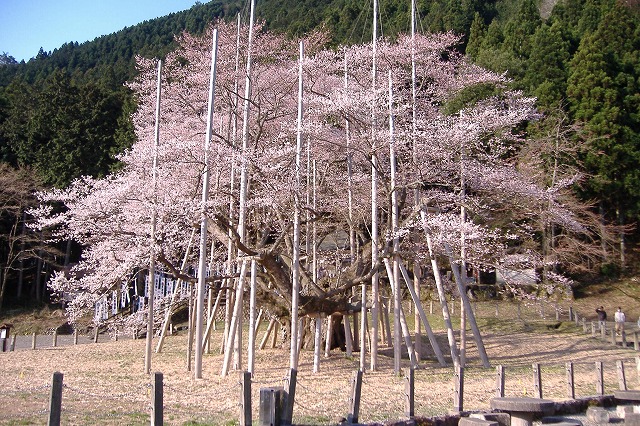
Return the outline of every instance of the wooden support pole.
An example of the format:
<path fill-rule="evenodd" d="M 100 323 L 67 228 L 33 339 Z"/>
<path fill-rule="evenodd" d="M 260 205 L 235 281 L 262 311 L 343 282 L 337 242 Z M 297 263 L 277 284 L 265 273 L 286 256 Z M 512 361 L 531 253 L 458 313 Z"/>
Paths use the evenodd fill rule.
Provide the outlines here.
<path fill-rule="evenodd" d="M 414 368 L 404 368 L 405 392 L 405 416 L 412 419 L 415 415 L 415 389 Z"/>
<path fill-rule="evenodd" d="M 325 357 L 329 357 L 330 355 L 331 346 L 333 335 L 333 317 L 334 316 L 330 315 L 327 318 L 327 330 L 325 342 Z"/>
<path fill-rule="evenodd" d="M 272 336 L 271 347 L 272 349 L 276 347 L 277 343 L 278 329 L 278 327 L 274 327 L 272 331 Z"/>
<path fill-rule="evenodd" d="M 496 368 L 497 381 L 496 388 L 496 397 L 504 397 L 505 393 L 505 381 L 504 366 L 499 364 Z"/>
<path fill-rule="evenodd" d="M 627 390 L 626 377 L 625 378 L 624 362 L 621 360 L 617 360 L 616 363 L 619 388 L 621 390 Z"/>
<path fill-rule="evenodd" d="M 49 404 L 49 416 L 47 426 L 60 426 L 61 416 L 62 393 L 63 385 L 63 373 L 59 372 L 54 372 L 53 374 L 51 390 Z"/>
<path fill-rule="evenodd" d="M 10 350 L 12 353 L 15 349 L 16 337 L 16 334 L 13 334 L 11 337 Z"/>
<path fill-rule="evenodd" d="M 251 394 L 251 373 L 247 371 L 243 371 L 241 374 L 241 392 L 242 390 L 240 421 L 240 426 L 252 426 L 252 417 Z"/>
<path fill-rule="evenodd" d="M 273 330 L 276 323 L 276 321 L 273 317 L 270 321 L 266 331 L 260 344 L 259 347 L 260 350 L 264 349 L 265 346 L 269 336 Z"/>
<path fill-rule="evenodd" d="M 155 372 L 154 374 L 152 386 L 152 409 L 151 426 L 163 426 L 163 373 L 159 372 Z"/>
<path fill-rule="evenodd" d="M 569 321 L 573 320 L 574 318 L 574 316 L 573 307 L 569 307 Z M 576 323 L 578 322 L 577 319 L 577 315 L 576 318 Z"/>
<path fill-rule="evenodd" d="M 317 374 L 320 370 L 320 363 L 321 343 L 322 321 L 322 317 L 317 317 L 314 319 L 315 323 L 314 348 L 314 357 L 313 372 Z M 343 323 L 348 324 L 347 320 Z M 348 335 L 347 338 L 348 341 Z"/>
<path fill-rule="evenodd" d="M 78 343 L 78 332 L 77 327 L 75 330 L 74 328 L 73 339 L 74 345 L 77 345 Z"/>
<path fill-rule="evenodd" d="M 97 343 L 98 341 L 99 332 L 99 328 L 96 324 L 96 327 L 94 329 L 94 343 Z"/>
<path fill-rule="evenodd" d="M 534 363 L 532 367 L 533 367 L 534 385 L 534 396 L 538 398 L 543 398 L 542 384 L 541 375 L 541 371 L 540 364 L 538 363 Z"/>
<path fill-rule="evenodd" d="M 352 357 L 353 353 L 353 337 L 350 323 L 349 318 L 345 316 L 343 319 L 343 322 L 345 334 L 345 345 L 346 351 L 345 355 L 348 357 Z"/>
<path fill-rule="evenodd" d="M 35 350 L 36 348 L 36 336 L 37 336 L 35 332 L 32 335 L 32 350 Z"/>
<path fill-rule="evenodd" d="M 596 394 L 601 396 L 604 395 L 604 381 L 603 366 L 603 362 L 601 361 L 596 361 L 595 363 L 596 375 Z"/>
<path fill-rule="evenodd" d="M 455 363 L 455 372 L 454 374 L 455 378 L 454 401 L 454 405 L 453 412 L 461 412 L 463 409 L 463 404 L 464 382 L 464 368 L 459 363 Z"/>
<path fill-rule="evenodd" d="M 352 392 L 349 401 L 349 413 L 347 416 L 347 421 L 351 424 L 358 424 L 359 415 L 360 401 L 362 385 L 362 377 L 363 373 L 362 370 L 357 370 L 354 375 L 352 382 Z"/>
<path fill-rule="evenodd" d="M 591 322 L 591 332 L 593 337 L 597 336 L 596 335 L 596 324 L 595 322 Z"/>
<path fill-rule="evenodd" d="M 572 361 L 565 364 L 566 371 L 567 385 L 568 398 L 571 399 L 575 399 L 575 394 L 574 373 L 574 369 Z"/>
<path fill-rule="evenodd" d="M 586 320 L 583 316 L 582 321 L 583 332 L 586 334 L 587 333 L 587 329 Z"/>
<path fill-rule="evenodd" d="M 297 379 L 297 369 L 290 369 L 289 373 L 289 377 L 287 379 L 287 395 L 286 395 L 283 413 L 282 420 L 282 426 L 291 426 L 292 424 L 294 401 L 295 403 L 295 395 Z"/>
<path fill-rule="evenodd" d="M 52 336 L 52 345 L 53 347 L 57 347 L 57 329 L 54 329 Z"/>
<path fill-rule="evenodd" d="M 640 349 L 639 341 L 638 336 L 639 333 L 636 330 L 634 333 L 634 350 L 639 351 Z"/>

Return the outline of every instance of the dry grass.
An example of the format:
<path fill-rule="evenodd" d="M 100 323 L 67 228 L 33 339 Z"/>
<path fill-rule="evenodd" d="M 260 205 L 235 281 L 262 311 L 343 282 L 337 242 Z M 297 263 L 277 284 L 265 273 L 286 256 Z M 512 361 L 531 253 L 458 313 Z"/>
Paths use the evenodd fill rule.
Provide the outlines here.
<path fill-rule="evenodd" d="M 54 371 L 64 372 L 63 409 L 62 423 L 66 425 L 140 425 L 149 423 L 151 377 L 144 373 L 144 340 L 110 341 L 106 335 L 95 345 L 82 335 L 84 344 L 34 350 L 26 349 L 0 355 L 0 375 L 3 383 L 0 392 L 0 424 L 45 424 L 50 382 Z M 521 320 L 509 320 L 518 316 L 516 305 L 501 302 L 497 318 L 495 303 L 482 303 L 475 306 L 491 365 L 504 365 L 506 369 L 506 394 L 511 395 L 533 395 L 532 363 L 542 363 L 544 397 L 559 400 L 567 399 L 565 362 L 575 362 L 577 396 L 595 395 L 595 361 L 605 362 L 605 392 L 610 393 L 617 388 L 616 360 L 624 360 L 627 366 L 627 380 L 629 388 L 640 387 L 635 369 L 635 351 L 600 341 L 569 322 L 556 323 L 554 310 L 545 306 L 546 319 L 540 319 L 540 306 L 521 306 Z M 215 425 L 236 424 L 239 412 L 240 389 L 238 371 L 233 372 L 227 377 L 219 376 L 223 360 L 220 354 L 220 331 L 214 333 L 211 354 L 205 355 L 203 363 L 203 379 L 194 379 L 193 374 L 186 371 L 186 337 L 184 333 L 169 337 L 163 351 L 153 355 L 152 369 L 164 374 L 165 423 L 172 425 Z M 358 352 L 350 359 L 336 349 L 329 358 L 322 358 L 319 373 L 313 373 L 313 351 L 306 350 L 301 354 L 294 417 L 295 424 L 334 425 L 348 413 L 352 377 L 358 366 Z M 402 418 L 404 410 L 404 378 L 393 373 L 393 355 L 390 349 L 382 348 L 378 371 L 364 373 L 360 414 L 360 422 L 381 422 Z M 416 415 L 421 416 L 441 415 L 453 409 L 453 374 L 451 367 L 441 367 L 428 355 L 416 373 Z M 476 348 L 472 344 L 468 351 L 469 364 L 465 373 L 464 409 L 488 409 L 489 400 L 495 393 L 495 369 L 482 369 Z M 258 350 L 252 393 L 254 419 L 258 419 L 259 388 L 282 385 L 288 373 L 288 350 L 284 348 Z M 440 331 L 437 336 L 446 355 L 446 333 Z M 440 329 L 438 316 L 429 317 L 434 329 Z M 409 361 L 403 358 L 403 367 L 409 367 Z"/>

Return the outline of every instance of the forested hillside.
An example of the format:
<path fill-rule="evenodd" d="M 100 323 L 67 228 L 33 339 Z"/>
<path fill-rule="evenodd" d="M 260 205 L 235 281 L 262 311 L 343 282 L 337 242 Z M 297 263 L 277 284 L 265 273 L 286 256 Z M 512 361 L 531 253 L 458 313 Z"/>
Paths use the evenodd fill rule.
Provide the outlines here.
<path fill-rule="evenodd" d="M 539 2 L 535 0 L 440 0 L 434 1 L 418 0 L 418 30 L 425 32 L 453 31 L 460 36 L 460 49 L 483 67 L 506 73 L 514 79 L 514 86 L 539 99 L 538 107 L 547 118 L 522 129 L 537 137 L 551 135 L 552 143 L 566 155 L 560 160 L 588 176 L 576 189 L 583 199 L 591 201 L 604 222 L 633 226 L 640 213 L 640 18 L 637 2 L 609 0 L 564 0 Z M 218 0 L 196 4 L 190 10 L 145 22 L 83 44 L 68 43 L 50 53 L 42 51 L 28 62 L 16 63 L 9 51 L 0 56 L 0 161 L 15 168 L 32 170 L 33 186 L 62 188 L 82 175 L 104 176 L 118 168 L 117 154 L 132 145 L 134 134 L 130 116 L 137 104 L 123 83 L 135 77 L 135 56 L 162 57 L 174 47 L 174 36 L 183 31 L 199 33 L 216 18 L 231 19 L 247 16 L 248 5 L 239 0 Z M 330 33 L 332 46 L 370 41 L 372 2 L 349 0 L 260 0 L 257 6 L 257 18 L 265 21 L 267 29 L 285 32 L 295 37 L 322 25 Z M 0 266 L 2 270 L 1 306 L 7 280 L 28 277 L 31 295 L 42 298 L 43 275 L 51 265 L 61 266 L 72 254 L 64 255 L 66 247 L 44 249 L 41 241 L 20 231 L 28 196 L 0 200 L 4 207 L 0 217 Z M 409 29 L 410 0 L 380 0 L 380 34 L 390 38 Z M 631 228 L 621 234 L 619 249 L 624 248 L 625 237 L 632 241 L 638 233 Z M 459 102 L 471 101 L 491 88 L 479 88 L 477 93 L 466 93 Z M 621 266 L 625 259 L 613 254 L 606 264 Z M 28 294 L 11 289 L 10 297 Z M 17 171 L 15 179 L 25 179 Z"/>

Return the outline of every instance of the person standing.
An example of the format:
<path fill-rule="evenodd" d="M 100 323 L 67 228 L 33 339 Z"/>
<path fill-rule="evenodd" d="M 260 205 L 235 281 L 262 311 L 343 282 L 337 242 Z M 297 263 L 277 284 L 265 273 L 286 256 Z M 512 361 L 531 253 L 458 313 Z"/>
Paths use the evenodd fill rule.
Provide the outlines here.
<path fill-rule="evenodd" d="M 601 330 L 605 326 L 605 322 L 607 317 L 606 311 L 605 311 L 603 306 L 601 306 L 595 310 L 597 314 L 599 323 L 599 326 Z"/>
<path fill-rule="evenodd" d="M 624 332 L 624 325 L 626 318 L 625 314 L 624 313 L 621 308 L 619 306 L 614 316 L 615 324 L 615 330 L 617 335 L 619 335 Z"/>

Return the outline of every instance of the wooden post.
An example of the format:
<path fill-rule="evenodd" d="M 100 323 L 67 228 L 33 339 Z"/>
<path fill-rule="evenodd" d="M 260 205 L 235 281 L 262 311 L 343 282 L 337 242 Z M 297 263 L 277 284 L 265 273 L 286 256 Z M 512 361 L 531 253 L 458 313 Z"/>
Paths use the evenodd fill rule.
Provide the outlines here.
<path fill-rule="evenodd" d="M 97 343 L 98 341 L 99 332 L 99 328 L 96 324 L 96 327 L 94 329 L 94 343 Z"/>
<path fill-rule="evenodd" d="M 276 321 L 273 317 L 269 323 L 259 347 L 260 350 L 264 349 L 265 346 L 269 336 L 273 330 L 275 325 Z"/>
<path fill-rule="evenodd" d="M 640 379 L 640 357 L 636 356 L 635 361 L 636 359 L 636 370 L 639 381 Z"/>
<path fill-rule="evenodd" d="M 53 347 L 57 347 L 57 329 L 54 329 L 52 336 L 52 345 Z"/>
<path fill-rule="evenodd" d="M 327 318 L 327 326 L 325 350 L 325 357 L 329 357 L 330 355 L 331 346 L 333 335 L 333 315 L 329 315 Z"/>
<path fill-rule="evenodd" d="M 78 343 L 78 332 L 77 327 L 75 330 L 74 328 L 73 339 L 74 345 L 77 345 Z"/>
<path fill-rule="evenodd" d="M 611 332 L 611 342 L 614 346 L 615 345 L 617 344 L 616 339 L 616 333 L 614 329 L 612 329 Z"/>
<path fill-rule="evenodd" d="M 59 372 L 54 372 L 53 374 L 49 405 L 49 416 L 47 426 L 60 426 L 61 414 L 62 393 L 63 385 L 63 373 Z"/>
<path fill-rule="evenodd" d="M 13 334 L 11 337 L 10 350 L 12 353 L 15 349 L 16 337 L 16 334 Z"/>
<path fill-rule="evenodd" d="M 606 338 L 606 323 L 603 322 L 600 328 L 601 337 L 604 341 Z"/>
<path fill-rule="evenodd" d="M 504 366 L 499 364 L 496 368 L 497 379 L 496 392 L 496 397 L 504 397 L 505 393 L 505 381 Z"/>
<path fill-rule="evenodd" d="M 626 334 L 624 329 L 622 330 L 621 331 L 621 342 L 623 347 L 625 348 L 627 347 Z"/>
<path fill-rule="evenodd" d="M 32 350 L 35 350 L 36 348 L 36 335 L 35 331 L 32 335 Z"/>
<path fill-rule="evenodd" d="M 597 361 L 595 362 L 596 374 L 596 394 L 601 396 L 604 395 L 604 385 L 603 366 L 603 362 L 601 361 Z"/>
<path fill-rule="evenodd" d="M 415 415 L 415 397 L 414 368 L 404 368 L 405 378 L 405 416 L 412 419 Z"/>
<path fill-rule="evenodd" d="M 627 390 L 627 387 L 625 374 L 624 367 L 624 362 L 621 360 L 616 361 L 616 362 L 619 387 L 620 390 Z"/>
<path fill-rule="evenodd" d="M 586 318 L 582 318 L 582 323 L 583 331 L 586 335 L 587 332 Z"/>
<path fill-rule="evenodd" d="M 574 318 L 576 326 L 578 326 L 580 321 L 579 322 L 579 317 L 577 313 L 574 313 Z M 584 318 L 583 319 L 584 321 Z"/>
<path fill-rule="evenodd" d="M 277 339 L 278 331 L 278 327 L 274 327 L 272 331 L 273 335 L 272 336 L 271 347 L 272 349 L 276 347 L 277 345 Z"/>
<path fill-rule="evenodd" d="M 542 388 L 541 373 L 540 364 L 538 363 L 534 363 L 532 367 L 533 367 L 534 383 L 534 396 L 538 398 L 542 398 L 543 396 Z"/>
<path fill-rule="evenodd" d="M 352 334 L 350 322 L 348 317 L 344 317 L 343 320 L 344 329 L 345 333 L 345 345 L 346 351 L 345 355 L 348 357 L 352 357 L 353 353 L 353 336 Z"/>
<path fill-rule="evenodd" d="M 591 332 L 593 337 L 597 336 L 596 335 L 596 324 L 595 322 L 591 322 Z"/>
<path fill-rule="evenodd" d="M 455 378 L 454 401 L 454 412 L 461 412 L 463 409 L 463 403 L 464 381 L 464 369 L 465 368 L 456 363 L 455 370 Z"/>
<path fill-rule="evenodd" d="M 350 424 L 354 424 L 358 423 L 360 403 L 361 392 L 362 384 L 362 370 L 357 370 L 354 375 L 352 382 L 352 393 L 350 399 L 350 404 L 349 413 L 347 416 L 347 420 Z"/>
<path fill-rule="evenodd" d="M 260 406 L 259 410 L 260 414 L 260 426 L 279 426 L 281 423 L 281 416 L 283 408 L 284 398 L 284 389 L 281 387 L 272 387 L 268 388 L 260 388 Z"/>
<path fill-rule="evenodd" d="M 566 370 L 567 384 L 568 398 L 571 399 L 575 399 L 574 371 L 573 364 L 572 362 L 568 362 L 567 364 L 566 362 Z"/>
<path fill-rule="evenodd" d="M 252 417 L 251 394 L 251 373 L 247 371 L 243 371 L 241 374 L 241 389 L 242 387 L 241 396 L 241 402 L 240 426 L 252 426 Z"/>
<path fill-rule="evenodd" d="M 152 409 L 151 426 L 163 426 L 163 374 L 160 372 L 155 372 L 154 374 L 152 396 Z"/>
<path fill-rule="evenodd" d="M 573 320 L 574 318 L 573 306 L 572 308 L 570 305 L 569 310 L 569 321 Z M 576 323 L 578 322 L 577 320 L 577 316 L 575 317 L 576 319 Z"/>
<path fill-rule="evenodd" d="M 320 364 L 321 342 L 322 318 L 317 316 L 314 320 L 315 324 L 314 347 L 314 355 L 313 372 L 316 373 L 320 371 Z M 344 324 L 348 324 L 348 320 L 345 319 Z M 348 342 L 350 337 L 345 335 L 345 336 Z"/>
<path fill-rule="evenodd" d="M 295 400 L 295 396 L 297 377 L 297 370 L 292 368 L 289 373 L 289 376 L 287 380 L 288 384 L 288 392 L 285 399 L 282 420 L 282 426 L 292 426 L 293 409 Z"/>
<path fill-rule="evenodd" d="M 640 349 L 638 336 L 638 332 L 636 330 L 634 333 L 634 350 L 639 351 Z"/>

